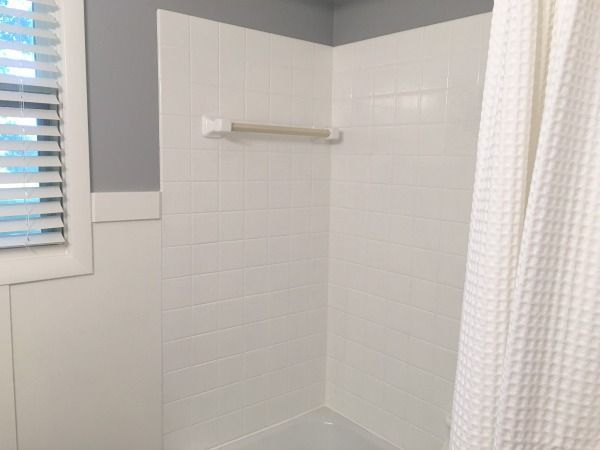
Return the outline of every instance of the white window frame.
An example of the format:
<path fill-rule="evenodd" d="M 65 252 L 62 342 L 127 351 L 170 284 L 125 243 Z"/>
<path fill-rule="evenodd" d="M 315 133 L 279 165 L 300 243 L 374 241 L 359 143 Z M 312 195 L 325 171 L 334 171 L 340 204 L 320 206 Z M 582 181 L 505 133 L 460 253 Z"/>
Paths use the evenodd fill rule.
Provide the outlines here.
<path fill-rule="evenodd" d="M 93 273 L 93 259 L 90 200 L 89 151 L 87 98 L 86 57 L 85 41 L 84 0 L 55 0 L 60 9 L 61 76 L 60 83 L 62 144 L 64 209 L 65 232 L 66 244 L 0 250 L 0 285 L 13 284 Z"/>

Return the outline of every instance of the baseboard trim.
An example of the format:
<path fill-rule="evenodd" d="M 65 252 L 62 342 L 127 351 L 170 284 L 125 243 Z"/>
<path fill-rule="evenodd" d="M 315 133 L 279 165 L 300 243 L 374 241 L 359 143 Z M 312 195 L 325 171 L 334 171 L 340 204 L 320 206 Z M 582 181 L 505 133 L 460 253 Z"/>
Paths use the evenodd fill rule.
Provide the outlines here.
<path fill-rule="evenodd" d="M 161 213 L 161 197 L 160 192 L 154 191 L 147 192 L 99 192 L 91 194 L 92 210 L 92 222 L 96 223 L 107 222 L 129 221 L 144 220 L 153 220 L 160 219 Z"/>

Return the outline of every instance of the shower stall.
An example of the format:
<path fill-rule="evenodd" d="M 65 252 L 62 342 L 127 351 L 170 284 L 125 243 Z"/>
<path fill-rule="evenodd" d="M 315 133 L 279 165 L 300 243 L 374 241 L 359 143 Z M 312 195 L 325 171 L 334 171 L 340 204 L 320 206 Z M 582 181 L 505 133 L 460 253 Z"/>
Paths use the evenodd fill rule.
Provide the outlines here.
<path fill-rule="evenodd" d="M 165 11 L 159 11 L 159 39 L 161 150 L 161 179 L 163 195 L 163 245 L 164 437 L 166 449 L 217 447 L 314 410 L 307 418 L 285 425 L 308 439 L 310 424 L 320 423 L 311 437 L 334 436 L 351 421 L 375 435 L 372 448 L 440 449 L 447 438 L 455 368 L 476 146 L 489 28 L 490 14 L 479 15 L 343 45 L 335 48 Z M 217 139 L 203 136 L 202 116 L 236 122 L 340 130 L 340 138 L 327 141 L 319 138 L 225 132 Z M 345 417 L 321 410 L 324 405 Z"/>
<path fill-rule="evenodd" d="M 163 195 L 163 247 L 164 437 L 166 449 L 217 447 L 313 411 L 317 412 L 283 426 L 308 439 L 323 437 L 326 441 L 298 448 L 354 448 L 344 444 L 326 444 L 352 421 L 374 435 L 370 448 L 441 449 L 447 437 L 455 368 L 476 146 L 490 17 L 484 14 L 334 47 L 327 46 L 160 10 L 159 37 L 161 148 L 161 179 Z M 329 141 L 318 138 L 247 133 L 224 133 L 217 139 L 203 136 L 202 116 L 243 123 L 340 130 L 340 137 Z M 278 428 L 255 447 L 237 443 L 232 448 L 261 448 L 278 438 Z"/>
<path fill-rule="evenodd" d="M 574 106 L 560 102 L 568 81 L 558 67 L 567 60 L 593 78 L 582 52 L 569 59 L 567 35 L 598 43 L 598 9 L 545 3 L 506 1 L 489 12 L 332 47 L 162 10 L 158 14 L 163 252 L 163 411 L 165 449 L 381 450 L 501 449 L 523 441 L 522 449 L 590 449 L 596 432 L 570 441 L 568 419 L 541 404 L 577 380 L 572 367 L 585 367 L 589 382 L 598 364 L 597 354 L 575 359 L 559 384 L 543 370 L 555 361 L 552 345 L 573 345 L 572 322 L 596 310 L 588 301 L 597 286 L 597 235 L 580 257 L 587 263 L 589 288 L 579 299 L 580 286 L 556 295 L 550 273 L 567 281 L 571 269 L 560 269 L 571 239 L 582 239 L 597 227 L 598 156 L 581 151 L 594 126 L 575 131 L 562 114 Z M 584 166 L 589 162 L 582 191 L 576 194 L 567 168 Z M 586 350 L 598 348 L 597 327 L 584 319 L 586 334 Z M 598 111 L 581 99 L 583 123 Z M 562 225 L 553 207 L 580 219 Z M 549 396 L 532 396 L 540 376 Z M 597 386 L 590 382 L 586 392 L 597 402 Z M 520 419 L 531 420 L 532 430 L 518 428 Z M 580 35 L 573 24 L 588 21 Z M 553 198 L 557 185 L 568 189 Z M 553 324 L 565 335 L 555 339 Z M 581 211 L 570 207 L 580 199 Z"/>

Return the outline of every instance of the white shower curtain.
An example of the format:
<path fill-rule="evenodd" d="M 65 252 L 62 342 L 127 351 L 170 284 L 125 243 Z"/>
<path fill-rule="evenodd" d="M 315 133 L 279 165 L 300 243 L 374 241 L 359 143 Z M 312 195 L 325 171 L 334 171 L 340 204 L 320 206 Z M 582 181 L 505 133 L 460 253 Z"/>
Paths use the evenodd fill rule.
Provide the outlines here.
<path fill-rule="evenodd" d="M 458 450 L 600 450 L 600 0 L 495 0 L 480 133 L 456 385 L 454 399 L 450 449 Z"/>

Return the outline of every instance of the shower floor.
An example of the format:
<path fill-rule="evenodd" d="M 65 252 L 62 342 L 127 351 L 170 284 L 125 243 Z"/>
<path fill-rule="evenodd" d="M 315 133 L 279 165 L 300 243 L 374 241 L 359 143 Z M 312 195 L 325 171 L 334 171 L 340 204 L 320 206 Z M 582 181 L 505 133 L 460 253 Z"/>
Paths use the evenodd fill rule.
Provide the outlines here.
<path fill-rule="evenodd" d="M 328 408 L 319 409 L 235 442 L 219 447 L 219 450 L 397 450 L 397 448 L 370 433 L 361 427 Z"/>

